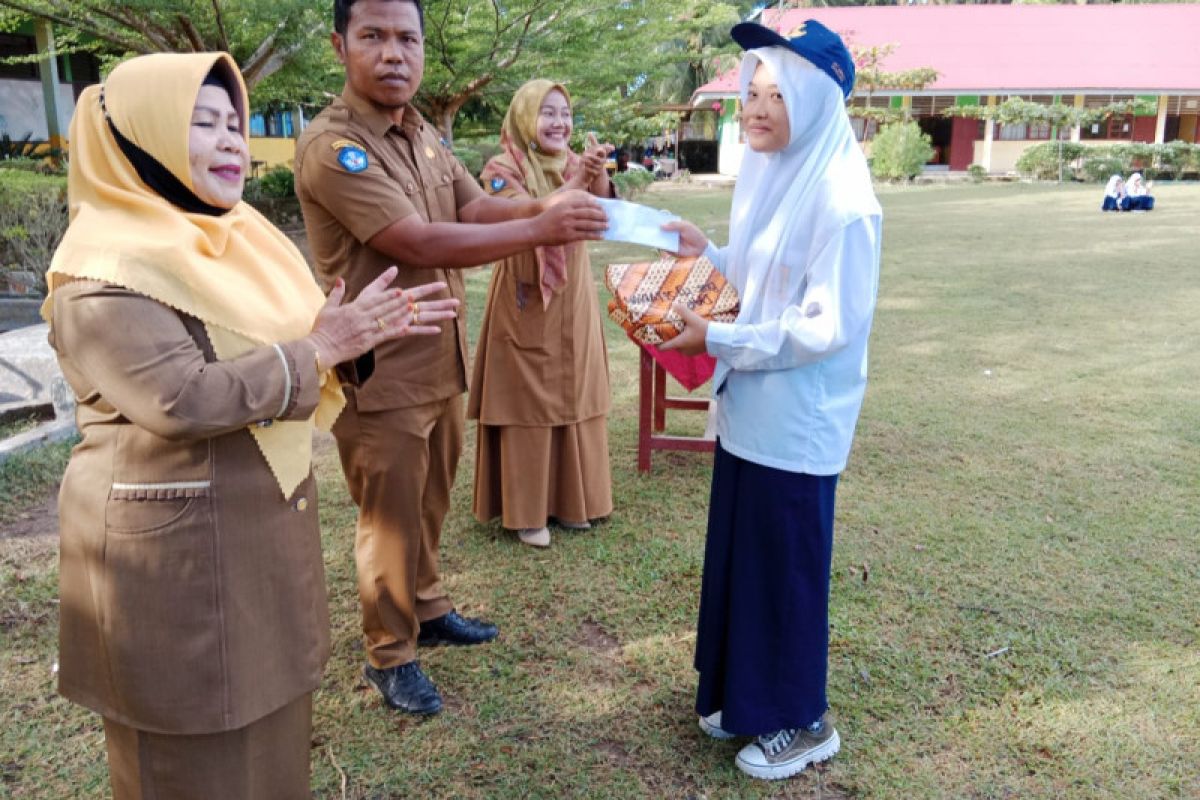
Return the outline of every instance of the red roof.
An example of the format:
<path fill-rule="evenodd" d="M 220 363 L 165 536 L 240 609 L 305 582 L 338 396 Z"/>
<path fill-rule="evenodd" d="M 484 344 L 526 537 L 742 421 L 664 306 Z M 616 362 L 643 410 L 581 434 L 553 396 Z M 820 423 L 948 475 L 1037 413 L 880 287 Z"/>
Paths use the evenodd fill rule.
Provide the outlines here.
<path fill-rule="evenodd" d="M 1151 4 L 1147 5 L 966 5 L 806 8 L 786 11 L 777 25 L 778 12 L 765 11 L 763 23 L 786 34 L 806 19 L 816 19 L 841 34 L 850 47 L 895 45 L 881 68 L 895 72 L 924 67 L 936 68 L 940 76 L 924 93 L 955 94 L 1105 93 L 1122 94 L 1200 94 L 1200 65 L 1195 56 L 1200 37 L 1200 4 Z M 699 89 L 697 94 L 722 95 L 737 93 L 736 69 Z"/>

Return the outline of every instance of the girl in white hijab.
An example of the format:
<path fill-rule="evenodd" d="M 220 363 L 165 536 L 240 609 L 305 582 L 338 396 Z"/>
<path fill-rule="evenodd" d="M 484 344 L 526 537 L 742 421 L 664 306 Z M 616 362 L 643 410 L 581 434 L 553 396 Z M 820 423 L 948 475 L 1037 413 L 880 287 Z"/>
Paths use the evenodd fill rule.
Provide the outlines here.
<path fill-rule="evenodd" d="M 1102 205 L 1102 211 L 1121 211 L 1121 202 L 1125 196 L 1124 181 L 1120 175 L 1112 175 L 1106 186 L 1104 198 Z"/>
<path fill-rule="evenodd" d="M 788 38 L 748 22 L 733 28 L 734 39 L 746 49 L 741 68 L 742 123 L 748 145 L 734 194 L 728 247 L 717 249 L 689 222 L 668 225 L 681 233 L 680 255 L 706 254 L 739 292 L 742 307 L 735 323 L 712 323 L 681 307 L 686 329 L 662 349 L 712 353 L 719 360 L 713 382 L 718 401 L 716 449 L 695 662 L 700 675 L 697 702 L 701 728 L 713 737 L 755 736 L 737 755 L 736 766 L 756 778 L 785 778 L 837 753 L 840 736 L 825 718 L 828 641 L 828 601 L 836 481 L 846 462 L 865 388 L 868 339 L 877 292 L 881 219 L 866 163 L 852 131 L 843 103 L 853 84 L 853 62 L 839 36 L 810 20 Z"/>
<path fill-rule="evenodd" d="M 1149 189 L 1140 172 L 1133 172 L 1125 183 L 1125 197 L 1122 203 L 1122 210 L 1141 211 L 1151 211 L 1154 206 L 1154 199 L 1149 193 Z"/>

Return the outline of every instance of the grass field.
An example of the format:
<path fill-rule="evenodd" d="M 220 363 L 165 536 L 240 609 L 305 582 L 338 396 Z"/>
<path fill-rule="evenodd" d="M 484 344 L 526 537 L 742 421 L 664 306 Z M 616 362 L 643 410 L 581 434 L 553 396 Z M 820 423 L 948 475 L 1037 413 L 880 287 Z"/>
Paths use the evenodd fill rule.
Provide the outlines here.
<path fill-rule="evenodd" d="M 497 620 L 502 639 L 486 648 L 431 649 L 421 659 L 448 699 L 445 712 L 426 722 L 388 712 L 363 681 L 352 548 L 354 519 L 328 439 L 318 460 L 335 649 L 316 703 L 313 781 L 320 798 L 1200 798 L 1200 327 L 1199 186 L 1159 185 L 1153 214 L 1101 215 L 1096 187 L 988 185 L 884 188 L 884 263 L 872 344 L 871 380 L 850 464 L 840 483 L 832 591 L 830 698 L 844 748 L 834 762 L 780 785 L 751 782 L 732 767 L 737 744 L 710 741 L 695 727 L 691 662 L 710 469 L 708 456 L 660 453 L 648 478 L 635 473 L 637 351 L 609 325 L 613 397 L 610 434 L 616 509 L 610 521 L 588 533 L 558 534 L 549 551 L 532 551 L 495 526 L 481 526 L 469 516 L 473 447 L 465 453 L 443 541 L 444 576 L 462 612 Z M 52 536 L 27 534 L 0 539 L 0 798 L 103 798 L 107 791 L 99 720 L 55 696 L 55 543 Z M 655 188 L 643 201 L 681 212 L 724 241 L 729 191 Z M 593 268 L 646 253 L 603 244 L 593 250 Z M 477 330 L 487 273 L 471 277 L 472 330 Z M 699 432 L 704 416 L 677 412 L 668 425 L 677 432 Z"/>

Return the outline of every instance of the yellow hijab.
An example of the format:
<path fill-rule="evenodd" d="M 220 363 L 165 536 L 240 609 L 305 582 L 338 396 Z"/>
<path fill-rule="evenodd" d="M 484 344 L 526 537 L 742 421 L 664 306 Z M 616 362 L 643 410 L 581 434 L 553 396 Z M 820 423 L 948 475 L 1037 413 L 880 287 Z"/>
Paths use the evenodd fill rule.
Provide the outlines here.
<path fill-rule="evenodd" d="M 523 84 L 514 95 L 502 125 L 501 144 L 508 150 L 515 150 L 524 157 L 524 163 L 517 163 L 525 178 L 525 185 L 532 197 L 539 198 L 549 194 L 562 186 L 570 152 L 566 149 L 557 154 L 549 154 L 538 150 L 535 143 L 538 119 L 543 101 L 550 92 L 556 90 L 562 93 L 570 106 L 572 98 L 563 85 L 544 79 L 534 79 Z"/>
<path fill-rule="evenodd" d="M 490 160 L 481 173 L 482 184 L 494 192 L 506 188 L 534 198 L 544 197 L 558 189 L 579 169 L 581 158 L 567 149 L 555 154 L 542 152 L 536 148 L 537 123 L 543 101 L 552 90 L 560 90 L 570 105 L 571 97 L 563 85 L 542 79 L 534 79 L 522 85 L 514 95 L 502 125 L 500 142 L 504 152 Z M 544 306 L 548 306 L 552 297 L 567 284 L 567 261 L 587 252 L 579 243 L 563 246 L 542 246 L 533 248 L 538 267 L 540 290 Z"/>
<path fill-rule="evenodd" d="M 117 129 L 194 192 L 189 163 L 189 136 L 192 111 L 203 79 L 219 63 L 237 85 L 232 101 L 239 110 L 244 134 L 248 123 L 247 92 L 234 60 L 224 53 L 146 55 L 124 62 L 114 69 L 103 86 L 90 86 L 81 93 L 71 125 L 68 188 L 71 221 L 46 276 L 50 293 L 73 278 L 97 280 L 128 288 L 203 321 L 217 359 L 230 360 L 262 345 L 299 339 L 308 334 L 324 299 L 301 253 L 278 229 L 244 201 L 219 216 L 184 212 L 145 184 L 117 144 L 104 116 L 102 101 Z M 328 430 L 346 402 L 337 381 L 328 373 L 322 376 L 320 404 L 312 418 L 301 421 L 278 421 L 270 427 L 247 426 L 287 498 L 310 472 L 313 424 Z M 49 296 L 41 311 L 49 322 Z"/>

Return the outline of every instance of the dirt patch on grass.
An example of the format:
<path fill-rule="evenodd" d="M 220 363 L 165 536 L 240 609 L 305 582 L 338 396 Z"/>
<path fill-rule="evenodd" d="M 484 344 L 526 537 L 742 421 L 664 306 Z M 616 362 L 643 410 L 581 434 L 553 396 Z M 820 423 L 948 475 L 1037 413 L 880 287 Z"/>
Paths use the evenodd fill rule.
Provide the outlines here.
<path fill-rule="evenodd" d="M 40 536 L 58 536 L 58 515 L 57 502 L 58 486 L 54 485 L 39 503 L 16 514 L 14 518 L 0 525 L 0 539 L 39 537 Z"/>
<path fill-rule="evenodd" d="M 583 646 L 593 651 L 605 654 L 616 654 L 621 648 L 621 644 L 618 639 L 611 634 L 599 623 L 588 616 L 580 625 L 579 639 Z"/>

